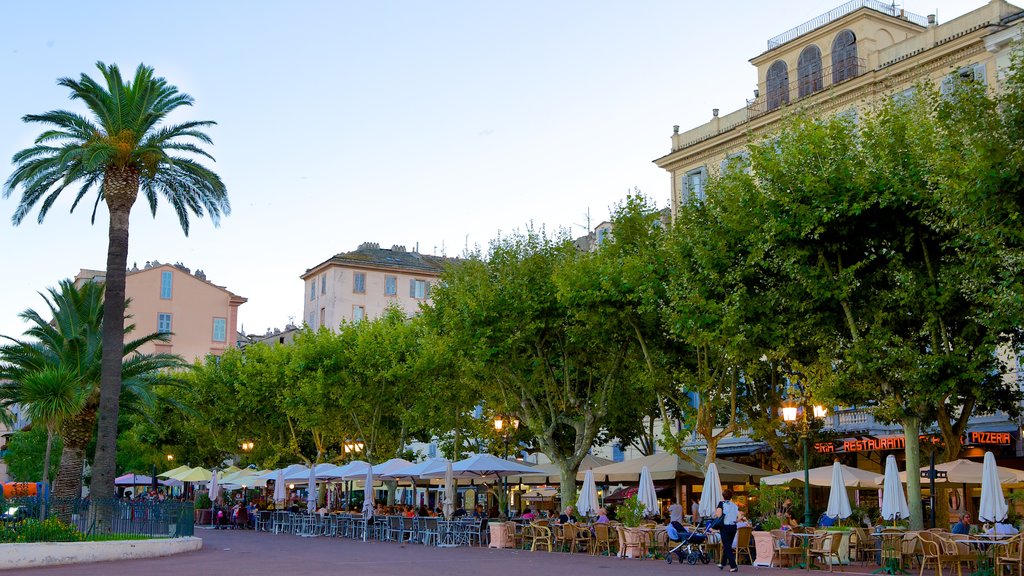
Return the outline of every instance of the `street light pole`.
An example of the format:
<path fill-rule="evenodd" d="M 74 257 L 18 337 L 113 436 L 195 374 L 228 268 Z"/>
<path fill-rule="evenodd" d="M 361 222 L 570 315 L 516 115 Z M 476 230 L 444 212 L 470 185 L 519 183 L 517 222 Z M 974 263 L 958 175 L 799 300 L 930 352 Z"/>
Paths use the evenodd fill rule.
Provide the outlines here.
<path fill-rule="evenodd" d="M 812 526 L 809 483 L 809 453 L 807 432 L 805 427 L 805 432 L 802 436 L 804 472 L 804 514 L 805 526 Z M 805 420 L 806 423 L 806 415 Z"/>
<path fill-rule="evenodd" d="M 804 478 L 804 526 L 812 526 L 813 521 L 811 511 L 809 481 L 809 440 L 810 422 L 807 412 L 813 408 L 805 402 L 802 407 L 802 414 L 799 422 L 803 456 Z M 798 414 L 801 410 L 799 406 L 794 404 L 782 407 L 783 420 L 791 424 L 798 423 Z M 825 419 L 828 409 L 820 405 L 814 405 L 812 414 L 815 419 Z"/>

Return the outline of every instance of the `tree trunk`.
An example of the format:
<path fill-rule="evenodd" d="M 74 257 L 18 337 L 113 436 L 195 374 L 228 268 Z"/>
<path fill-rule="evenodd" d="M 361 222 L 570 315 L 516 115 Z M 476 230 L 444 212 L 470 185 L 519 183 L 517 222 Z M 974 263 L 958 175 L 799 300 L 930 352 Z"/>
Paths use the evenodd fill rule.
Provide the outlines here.
<path fill-rule="evenodd" d="M 43 492 L 40 499 L 40 520 L 46 520 L 46 506 L 49 495 L 47 492 L 49 480 L 49 472 L 51 460 L 51 456 L 53 436 L 53 426 L 47 426 L 47 437 L 44 456 L 42 476 L 42 480 Z"/>
<path fill-rule="evenodd" d="M 63 422 L 61 429 L 61 436 L 64 442 L 64 449 L 62 453 L 58 473 L 54 483 L 53 492 L 54 499 L 58 501 L 67 502 L 81 497 L 85 451 L 94 434 L 96 423 L 96 405 L 87 405 L 82 411 Z M 70 520 L 70 508 L 60 507 L 61 519 Z"/>
<path fill-rule="evenodd" d="M 122 173 L 109 171 L 103 184 L 110 215 L 104 303 L 103 311 L 101 373 L 97 436 L 90 490 L 96 528 L 101 534 L 110 530 L 109 516 L 113 508 L 102 505 L 114 497 L 114 481 L 116 477 L 116 447 L 121 387 L 121 373 L 124 341 L 125 285 L 129 232 L 129 218 L 131 206 L 134 202 L 134 195 L 130 202 L 124 198 L 126 194 L 125 188 L 134 185 L 133 194 L 138 192 L 138 174 L 127 177 Z"/>
<path fill-rule="evenodd" d="M 920 426 L 920 418 L 916 416 L 905 416 L 902 423 L 904 428 L 905 438 L 905 449 L 907 480 L 907 492 L 908 506 L 910 514 L 909 525 L 910 530 L 923 530 L 923 523 L 920 476 L 919 471 L 921 467 L 920 460 L 919 434 Z"/>
<path fill-rule="evenodd" d="M 570 461 L 561 459 L 557 462 L 560 472 L 560 505 L 563 510 L 568 506 L 575 506 L 577 497 L 576 482 L 576 477 L 578 470 L 578 464 L 574 467 Z"/>

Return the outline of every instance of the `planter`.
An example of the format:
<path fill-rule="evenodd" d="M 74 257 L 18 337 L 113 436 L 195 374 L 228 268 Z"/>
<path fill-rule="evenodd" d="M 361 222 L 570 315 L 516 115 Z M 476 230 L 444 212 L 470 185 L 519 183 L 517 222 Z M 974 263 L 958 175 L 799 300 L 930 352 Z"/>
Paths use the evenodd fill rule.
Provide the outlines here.
<path fill-rule="evenodd" d="M 498 521 L 489 521 L 489 527 L 490 541 L 488 545 L 489 548 L 515 548 L 514 535 L 514 528 L 505 523 Z"/>
<path fill-rule="evenodd" d="M 755 558 L 753 562 L 753 566 L 758 566 L 769 567 L 773 566 L 774 548 L 773 536 L 770 532 L 762 531 L 757 531 L 752 533 L 755 550 Z"/>
<path fill-rule="evenodd" d="M 195 523 L 198 525 L 210 524 L 211 520 L 211 510 L 207 509 L 201 509 L 195 511 Z"/>
<path fill-rule="evenodd" d="M 645 550 L 644 550 L 646 539 L 646 535 L 644 530 L 640 528 L 632 528 L 624 527 L 622 530 L 625 540 L 619 555 L 630 558 L 634 558 L 643 557 Z"/>

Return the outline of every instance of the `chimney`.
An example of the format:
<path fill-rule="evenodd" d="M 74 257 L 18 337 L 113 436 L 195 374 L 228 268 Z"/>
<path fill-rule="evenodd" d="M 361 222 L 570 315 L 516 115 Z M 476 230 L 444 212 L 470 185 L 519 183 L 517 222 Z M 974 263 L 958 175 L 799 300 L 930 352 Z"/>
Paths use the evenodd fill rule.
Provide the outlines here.
<path fill-rule="evenodd" d="M 929 27 L 936 26 L 937 24 L 937 19 L 935 14 L 931 14 L 927 15 L 927 20 Z"/>
<path fill-rule="evenodd" d="M 755 100 L 756 99 L 759 97 L 759 89 L 755 88 L 753 92 Z"/>
<path fill-rule="evenodd" d="M 679 133 L 680 126 L 678 125 L 674 125 L 673 128 L 673 134 L 678 135 Z"/>
<path fill-rule="evenodd" d="M 713 117 L 717 118 L 719 115 L 719 108 L 714 108 L 713 111 Z"/>

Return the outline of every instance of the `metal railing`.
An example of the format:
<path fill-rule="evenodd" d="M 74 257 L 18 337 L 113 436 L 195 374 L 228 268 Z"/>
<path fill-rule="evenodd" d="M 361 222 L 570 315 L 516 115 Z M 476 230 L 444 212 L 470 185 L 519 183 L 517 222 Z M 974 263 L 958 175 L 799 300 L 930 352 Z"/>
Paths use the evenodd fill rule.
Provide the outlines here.
<path fill-rule="evenodd" d="M 832 86 L 837 85 L 860 76 L 868 70 L 866 60 L 859 58 L 851 58 L 837 67 L 830 66 L 822 68 L 820 77 L 798 78 L 789 82 L 785 89 L 785 93 L 781 95 L 769 94 L 767 90 L 756 98 L 747 102 L 748 120 L 818 93 Z"/>
<path fill-rule="evenodd" d="M 878 0 L 852 0 L 836 8 L 772 38 L 767 41 L 768 51 L 776 48 L 800 36 L 834 21 L 861 8 L 868 8 L 894 17 L 903 19 L 923 27 L 927 26 L 927 18 L 901 9 L 894 3 L 889 4 Z"/>
<path fill-rule="evenodd" d="M 115 499 L 98 500 L 92 499 L 51 499 L 46 502 L 45 519 L 41 518 L 43 499 L 36 497 L 0 500 L 0 542 L 90 541 L 105 540 L 184 537 L 194 535 L 194 503 L 186 501 L 131 501 Z"/>

